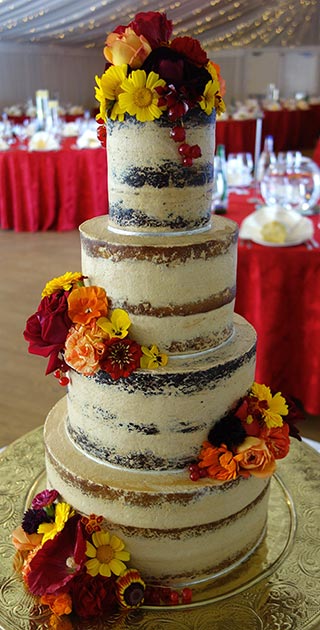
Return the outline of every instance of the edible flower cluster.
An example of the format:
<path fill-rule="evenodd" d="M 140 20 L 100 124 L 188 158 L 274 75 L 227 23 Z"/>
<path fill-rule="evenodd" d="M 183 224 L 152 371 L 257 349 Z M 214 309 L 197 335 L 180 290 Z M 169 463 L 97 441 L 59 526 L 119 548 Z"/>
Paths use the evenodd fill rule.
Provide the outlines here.
<path fill-rule="evenodd" d="M 94 515 L 82 516 L 73 510 L 69 504 L 59 501 L 57 490 L 44 490 L 34 497 L 30 508 L 24 513 L 22 524 L 15 529 L 12 535 L 12 540 L 16 550 L 14 564 L 16 571 L 20 573 L 29 592 L 38 598 L 41 605 L 50 612 L 49 626 L 55 630 L 70 630 L 73 626 L 71 619 L 73 614 L 85 620 L 108 616 L 118 610 L 125 610 L 137 607 L 144 601 L 145 591 L 145 583 L 136 569 L 127 567 L 130 555 L 121 539 L 103 528 L 103 517 Z"/>
<path fill-rule="evenodd" d="M 208 477 L 222 481 L 233 480 L 239 476 L 246 477 L 252 475 L 262 478 L 270 477 L 276 469 L 276 460 L 283 458 L 288 454 L 290 445 L 290 435 L 300 440 L 298 432 L 292 421 L 300 419 L 298 409 L 293 401 L 287 402 L 280 392 L 273 395 L 269 387 L 255 382 L 248 394 L 240 400 L 234 409 L 213 426 L 208 436 L 208 440 L 203 443 L 197 462 L 189 466 L 189 475 L 194 482 L 203 477 Z"/>
<path fill-rule="evenodd" d="M 106 129 L 104 124 L 108 118 L 123 121 L 126 114 L 133 116 L 139 121 L 144 123 L 159 118 L 165 114 L 173 124 L 170 135 L 179 145 L 178 150 L 185 166 L 191 166 L 193 159 L 201 157 L 201 148 L 197 145 L 189 145 L 185 140 L 184 118 L 188 111 L 196 107 L 200 108 L 209 116 L 215 108 L 218 114 L 226 110 L 221 93 L 222 82 L 219 66 L 208 59 L 207 55 L 197 39 L 186 36 L 170 39 L 173 31 L 172 22 L 168 20 L 164 12 L 139 12 L 127 26 L 120 25 L 107 37 L 104 52 L 107 67 L 101 77 L 97 76 L 95 94 L 101 108 L 96 120 L 102 125 L 98 130 L 98 136 L 102 144 L 105 144 Z"/>
<path fill-rule="evenodd" d="M 99 370 L 105 371 L 115 380 L 128 377 L 136 368 L 154 369 L 167 364 L 167 355 L 161 353 L 156 345 L 142 346 L 128 337 L 131 321 L 127 312 L 119 308 L 112 310 L 109 307 L 107 294 L 103 288 L 96 286 L 85 286 L 85 277 L 79 272 L 66 272 L 65 274 L 49 281 L 43 290 L 40 303 L 36 312 L 28 318 L 24 336 L 29 345 L 29 353 L 49 357 L 46 374 L 53 373 L 58 378 L 61 385 L 68 385 L 67 373 L 69 366 L 86 376 L 92 376 Z"/>

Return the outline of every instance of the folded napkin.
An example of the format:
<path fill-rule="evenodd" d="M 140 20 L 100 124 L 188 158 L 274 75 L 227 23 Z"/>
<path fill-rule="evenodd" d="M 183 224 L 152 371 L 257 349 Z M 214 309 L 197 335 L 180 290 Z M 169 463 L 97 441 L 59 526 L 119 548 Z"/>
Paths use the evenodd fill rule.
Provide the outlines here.
<path fill-rule="evenodd" d="M 65 124 L 62 131 L 62 135 L 65 137 L 73 137 L 78 136 L 78 132 L 79 130 L 78 126 L 75 122 L 71 122 Z"/>
<path fill-rule="evenodd" d="M 83 148 L 96 148 L 101 147 L 100 141 L 98 139 L 96 130 L 88 129 L 84 131 L 82 135 L 78 138 L 76 143 L 78 148 L 82 149 Z"/>
<path fill-rule="evenodd" d="M 39 131 L 34 134 L 31 138 L 28 146 L 30 151 L 44 151 L 55 150 L 59 149 L 59 143 L 54 136 L 44 131 Z"/>
<path fill-rule="evenodd" d="M 9 149 L 9 145 L 7 143 L 4 139 L 0 137 L 0 151 L 4 151 L 8 149 Z"/>

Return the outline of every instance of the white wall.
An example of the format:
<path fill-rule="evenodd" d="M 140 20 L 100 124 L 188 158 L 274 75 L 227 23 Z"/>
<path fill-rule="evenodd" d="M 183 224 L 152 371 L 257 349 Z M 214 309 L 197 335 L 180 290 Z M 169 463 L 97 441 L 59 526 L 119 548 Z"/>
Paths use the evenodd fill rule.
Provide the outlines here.
<path fill-rule="evenodd" d="M 102 50 L 89 50 L 37 45 L 20 46 L 15 44 L 0 44 L 0 111 L 5 106 L 17 103 L 24 103 L 29 98 L 34 98 L 35 91 L 40 88 L 49 89 L 50 97 L 57 97 L 62 104 L 69 103 L 91 108 L 97 105 L 94 96 L 95 75 L 104 72 L 104 60 Z M 300 91 L 306 91 L 311 95 L 320 95 L 320 47 L 293 49 L 274 48 L 258 49 L 236 49 L 208 52 L 209 57 L 220 64 L 222 74 L 226 81 L 227 89 L 226 99 L 227 104 L 234 100 L 242 100 L 250 95 L 259 94 L 264 95 L 268 84 L 273 83 L 279 88 L 281 97 L 290 97 Z"/>

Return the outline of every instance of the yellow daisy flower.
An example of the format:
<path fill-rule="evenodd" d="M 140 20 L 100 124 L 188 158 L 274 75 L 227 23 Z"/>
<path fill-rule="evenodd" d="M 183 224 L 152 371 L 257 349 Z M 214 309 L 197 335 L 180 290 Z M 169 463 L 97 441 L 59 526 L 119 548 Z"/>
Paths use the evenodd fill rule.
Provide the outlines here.
<path fill-rule="evenodd" d="M 113 573 L 118 576 L 122 575 L 126 569 L 125 562 L 130 560 L 130 553 L 124 550 L 125 546 L 122 540 L 106 531 L 100 531 L 92 533 L 92 544 L 87 540 L 86 547 L 86 554 L 90 559 L 85 563 L 88 573 L 93 577 L 99 574 L 105 577 L 110 577 L 112 572 Z"/>
<path fill-rule="evenodd" d="M 155 369 L 161 366 L 165 366 L 168 361 L 167 355 L 160 353 L 158 348 L 155 344 L 149 347 L 141 346 L 141 348 L 143 355 L 140 360 L 140 367 L 146 369 Z"/>
<path fill-rule="evenodd" d="M 67 520 L 72 517 L 75 513 L 72 507 L 66 503 L 62 502 L 57 504 L 55 511 L 55 521 L 52 523 L 41 523 L 38 528 L 38 533 L 44 534 L 41 543 L 42 546 L 47 540 L 54 538 L 58 532 L 62 531 Z"/>
<path fill-rule="evenodd" d="M 100 103 L 100 114 L 105 122 L 108 116 L 114 121 L 117 117 L 120 121 L 124 119 L 124 114 L 119 105 L 118 99 L 119 95 L 122 91 L 122 83 L 127 75 L 127 64 L 123 64 L 120 66 L 112 66 L 106 70 L 100 78 L 96 76 L 96 81 L 98 86 L 96 89 L 96 98 Z"/>
<path fill-rule="evenodd" d="M 119 94 L 119 104 L 121 109 L 131 115 L 136 117 L 138 121 L 143 122 L 151 121 L 161 116 L 163 110 L 158 105 L 159 96 L 156 91 L 156 87 L 165 86 L 165 81 L 159 78 L 159 75 L 152 71 L 147 76 L 145 71 L 138 69 L 122 82 L 122 86 L 123 92 Z"/>
<path fill-rule="evenodd" d="M 279 391 L 273 397 L 269 387 L 255 382 L 252 387 L 251 391 L 252 395 L 256 397 L 261 401 L 266 401 L 267 405 L 266 409 L 261 408 L 260 410 L 267 428 L 270 428 L 282 426 L 283 422 L 282 417 L 288 415 L 288 407 L 284 398 Z"/>
<path fill-rule="evenodd" d="M 41 295 L 42 298 L 50 295 L 60 290 L 69 291 L 73 285 L 78 283 L 83 277 L 81 272 L 66 272 L 64 275 L 54 278 L 47 283 L 44 288 Z"/>
<path fill-rule="evenodd" d="M 116 309 L 112 312 L 110 320 L 106 317 L 102 317 L 97 320 L 97 325 L 112 338 L 116 337 L 121 339 L 127 336 L 131 321 L 127 313 L 122 309 Z"/>
<path fill-rule="evenodd" d="M 213 109 L 215 106 L 215 96 L 218 89 L 218 80 L 213 80 L 215 81 L 210 81 L 206 84 L 204 92 L 199 103 L 201 107 L 207 115 L 211 114 Z"/>

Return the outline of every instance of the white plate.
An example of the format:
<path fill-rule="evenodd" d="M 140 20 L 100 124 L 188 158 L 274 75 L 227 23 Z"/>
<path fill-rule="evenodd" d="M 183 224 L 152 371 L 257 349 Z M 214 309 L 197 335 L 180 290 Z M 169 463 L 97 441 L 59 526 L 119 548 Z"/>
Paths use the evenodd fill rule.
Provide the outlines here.
<path fill-rule="evenodd" d="M 239 237 L 243 239 L 249 239 L 261 245 L 272 247 L 286 247 L 298 245 L 313 237 L 314 229 L 312 221 L 306 217 L 300 215 L 299 213 L 292 210 L 286 210 L 278 206 L 270 207 L 264 206 L 246 217 L 240 226 Z M 287 237 L 285 243 L 276 243 L 264 240 L 261 234 L 261 230 L 264 225 L 271 221 L 278 221 L 285 225 L 287 232 Z"/>

